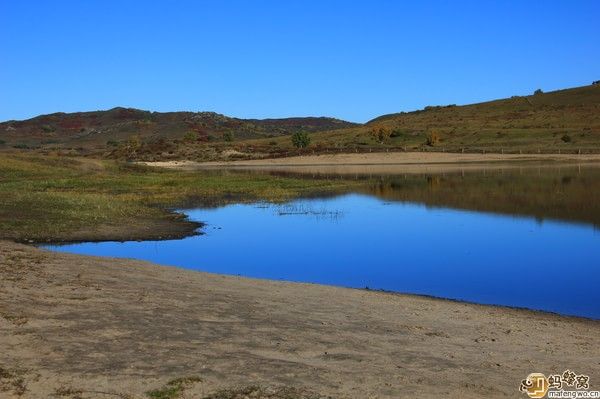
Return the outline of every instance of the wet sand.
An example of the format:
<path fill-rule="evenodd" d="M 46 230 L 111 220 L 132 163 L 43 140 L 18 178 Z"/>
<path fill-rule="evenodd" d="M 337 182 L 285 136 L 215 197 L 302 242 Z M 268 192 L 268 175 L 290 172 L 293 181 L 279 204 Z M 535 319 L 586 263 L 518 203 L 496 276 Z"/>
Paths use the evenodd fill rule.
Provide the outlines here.
<path fill-rule="evenodd" d="M 131 260 L 61 254 L 0 240 L 0 397 L 34 398 L 58 397 L 69 398 L 143 398 L 148 390 L 159 388 L 174 378 L 196 377 L 184 387 L 183 398 L 202 398 L 218 390 L 255 385 L 265 387 L 261 394 L 219 397 L 279 397 L 294 398 L 323 397 L 350 398 L 449 397 L 454 398 L 519 397 L 518 384 L 529 372 L 558 373 L 568 369 L 590 375 L 593 390 L 600 382 L 600 322 L 524 310 L 477 305 L 423 297 L 315 285 L 260 280 L 196 272 Z"/>

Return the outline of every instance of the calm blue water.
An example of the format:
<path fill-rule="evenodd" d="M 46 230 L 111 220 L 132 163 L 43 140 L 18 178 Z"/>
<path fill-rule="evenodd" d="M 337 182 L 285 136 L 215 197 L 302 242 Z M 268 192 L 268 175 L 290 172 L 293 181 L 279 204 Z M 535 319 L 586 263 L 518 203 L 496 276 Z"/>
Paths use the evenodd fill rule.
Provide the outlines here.
<path fill-rule="evenodd" d="M 260 204 L 233 205 L 212 209 L 197 209 L 186 211 L 191 219 L 205 222 L 204 235 L 174 241 L 84 243 L 50 248 L 58 251 L 142 259 L 163 264 L 210 272 L 295 281 L 423 294 L 489 304 L 516 306 L 600 319 L 600 231 L 592 225 L 540 220 L 530 217 L 516 217 L 470 211 L 426 207 L 417 203 L 387 202 L 371 195 L 347 194 L 336 198 L 300 200 L 284 205 Z"/>

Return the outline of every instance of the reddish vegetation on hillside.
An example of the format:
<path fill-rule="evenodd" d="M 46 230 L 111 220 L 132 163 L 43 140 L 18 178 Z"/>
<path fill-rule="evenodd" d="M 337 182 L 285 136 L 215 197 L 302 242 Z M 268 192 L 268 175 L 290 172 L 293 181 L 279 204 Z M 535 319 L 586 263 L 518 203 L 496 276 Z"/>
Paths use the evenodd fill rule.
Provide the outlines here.
<path fill-rule="evenodd" d="M 238 119 L 211 112 L 176 112 L 160 113 L 128 108 L 115 108 L 110 110 L 78 113 L 57 113 L 45 115 L 22 121 L 8 121 L 0 124 L 0 138 L 7 145 L 38 147 L 42 145 L 56 145 L 91 148 L 104 146 L 127 140 L 132 136 L 136 136 L 143 141 L 161 139 L 181 139 L 191 132 L 195 132 L 201 141 L 219 141 L 227 134 L 239 139 L 270 137 L 292 134 L 298 131 L 314 132 L 355 126 L 355 124 L 332 118 L 314 117 L 272 119 Z"/>

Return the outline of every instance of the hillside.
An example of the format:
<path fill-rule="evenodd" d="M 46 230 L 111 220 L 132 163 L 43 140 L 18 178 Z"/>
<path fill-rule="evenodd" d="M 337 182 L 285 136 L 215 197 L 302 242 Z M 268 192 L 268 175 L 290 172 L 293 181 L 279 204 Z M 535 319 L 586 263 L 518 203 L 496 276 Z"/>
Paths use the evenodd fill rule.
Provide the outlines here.
<path fill-rule="evenodd" d="M 0 123 L 0 138 L 6 146 L 27 147 L 52 146 L 95 148 L 115 145 L 134 136 L 138 137 L 142 142 L 163 139 L 173 140 L 181 139 L 187 135 L 197 141 L 217 141 L 225 139 L 244 139 L 288 135 L 298 131 L 314 132 L 354 126 L 352 123 L 332 118 L 320 117 L 304 117 L 277 119 L 238 119 L 211 112 L 177 112 L 159 113 L 127 108 L 116 108 L 105 111 L 70 113 L 57 113 L 45 115 L 22 121 L 9 121 Z"/>
<path fill-rule="evenodd" d="M 459 106 L 453 105 L 427 107 L 422 110 L 380 116 L 362 125 L 340 130 L 312 134 L 312 151 L 323 152 L 385 150 L 477 152 L 481 151 L 500 152 L 559 152 L 600 152 L 600 84 L 586 86 L 526 96 L 515 96 L 510 98 L 475 104 Z M 253 140 L 251 145 L 262 150 L 275 149 L 283 151 L 292 150 L 288 139 L 278 138 L 265 145 L 265 140 Z"/>
<path fill-rule="evenodd" d="M 24 121 L 12 121 L 0 123 L 0 148 L 32 148 L 47 152 L 149 161 L 178 159 L 205 160 L 240 159 L 287 156 L 308 153 L 391 151 L 425 151 L 535 153 L 600 153 L 600 83 L 581 87 L 460 106 L 454 105 L 430 106 L 418 111 L 398 113 L 380 116 L 364 124 L 356 124 L 332 118 L 239 119 L 208 112 L 182 112 L 162 113 L 120 108 L 104 111 L 65 114 L 61 113 L 41 116 Z M 293 147 L 289 135 L 297 132 L 310 132 L 311 142 L 310 147 L 300 150 Z"/>

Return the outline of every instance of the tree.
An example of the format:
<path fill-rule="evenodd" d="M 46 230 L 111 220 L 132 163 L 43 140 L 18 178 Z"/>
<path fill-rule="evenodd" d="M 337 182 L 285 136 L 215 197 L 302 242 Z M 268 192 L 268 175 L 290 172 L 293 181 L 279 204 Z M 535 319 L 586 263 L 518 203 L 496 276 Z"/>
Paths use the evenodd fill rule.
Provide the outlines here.
<path fill-rule="evenodd" d="M 382 144 L 390 138 L 392 132 L 389 128 L 385 127 L 373 127 L 370 132 L 371 135 L 381 144 Z"/>
<path fill-rule="evenodd" d="M 308 133 L 304 132 L 295 132 L 291 137 L 292 142 L 295 147 L 298 148 L 303 148 L 308 147 L 311 141 L 310 137 L 309 137 Z"/>
<path fill-rule="evenodd" d="M 534 91 L 534 95 L 544 94 L 542 93 L 544 92 L 540 89 L 538 89 Z"/>
<path fill-rule="evenodd" d="M 134 135 L 129 137 L 125 146 L 126 153 L 128 158 L 132 158 L 136 156 L 138 152 L 142 145 L 141 139 L 138 135 Z"/>
<path fill-rule="evenodd" d="M 426 140 L 426 144 L 429 146 L 433 146 L 437 144 L 441 139 L 439 135 L 436 131 L 431 131 L 427 136 Z"/>

